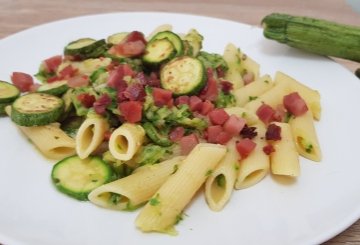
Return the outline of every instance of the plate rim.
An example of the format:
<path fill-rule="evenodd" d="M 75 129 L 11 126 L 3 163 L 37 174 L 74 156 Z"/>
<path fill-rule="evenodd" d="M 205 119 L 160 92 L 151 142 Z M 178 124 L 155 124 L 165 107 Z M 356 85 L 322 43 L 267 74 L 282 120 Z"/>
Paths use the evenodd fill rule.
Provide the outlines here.
<path fill-rule="evenodd" d="M 256 25 L 252 25 L 229 19 L 222 18 L 209 16 L 205 15 L 201 15 L 190 13 L 172 12 L 150 11 L 125 11 L 123 12 L 110 12 L 95 14 L 87 14 L 61 19 L 55 20 L 26 28 L 14 33 L 12 33 L 0 39 L 0 48 L 3 42 L 11 42 L 11 39 L 16 38 L 20 35 L 25 34 L 34 30 L 43 28 L 47 26 L 69 22 L 76 21 L 80 19 L 103 17 L 114 15 L 130 15 L 134 14 L 138 15 L 147 14 L 170 15 L 175 15 L 184 17 L 188 16 L 194 18 L 200 18 L 207 19 L 215 21 L 230 22 L 237 25 L 241 25 L 244 27 L 251 29 L 251 28 L 262 29 L 262 28 Z M 338 224 L 335 228 L 326 232 L 320 233 L 317 237 L 313 237 L 310 242 L 321 243 L 327 241 L 343 232 L 348 228 L 359 220 L 360 216 L 360 205 L 355 216 L 349 214 L 347 218 L 342 220 L 341 225 Z M 0 241 L 11 244 L 24 244 L 20 241 L 17 241 L 15 238 L 5 235 L 0 231 Z M 331 61 L 336 64 L 337 64 L 341 67 L 343 71 L 351 72 L 341 65 L 333 60 Z"/>

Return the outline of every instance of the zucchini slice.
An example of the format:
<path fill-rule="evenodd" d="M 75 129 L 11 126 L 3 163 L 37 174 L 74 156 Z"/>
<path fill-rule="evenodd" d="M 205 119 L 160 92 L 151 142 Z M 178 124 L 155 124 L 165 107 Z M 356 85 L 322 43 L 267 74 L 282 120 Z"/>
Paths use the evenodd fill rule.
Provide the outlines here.
<path fill-rule="evenodd" d="M 169 39 L 165 38 L 161 39 L 156 39 L 151 41 L 147 43 L 145 50 L 145 54 L 142 58 L 144 62 L 145 63 L 149 65 L 156 66 L 166 62 L 172 59 L 176 54 L 176 50 L 173 44 Z"/>
<path fill-rule="evenodd" d="M 5 103 L 0 103 L 0 116 L 6 116 L 7 114 L 5 108 L 9 105 L 11 105 L 11 102 L 3 102 Z"/>
<path fill-rule="evenodd" d="M 31 93 L 22 96 L 15 100 L 12 106 L 12 110 L 11 117 L 12 121 L 21 126 L 37 126 L 46 125 L 53 122 L 57 121 L 63 112 L 64 104 L 63 100 L 55 96 L 49 94 L 41 93 Z"/>
<path fill-rule="evenodd" d="M 81 159 L 75 155 L 64 159 L 55 164 L 52 170 L 51 177 L 52 181 L 57 189 L 61 192 L 67 195 L 76 199 L 84 201 L 88 200 L 88 194 L 94 189 L 106 183 L 111 181 L 114 177 L 113 172 L 110 166 L 99 157 L 91 156 L 85 159 Z"/>
<path fill-rule="evenodd" d="M 61 80 L 63 81 L 58 81 L 51 83 L 44 84 L 40 86 L 37 90 L 37 92 L 45 93 L 57 96 L 59 96 L 65 93 L 69 88 L 68 84 L 66 80 Z"/>
<path fill-rule="evenodd" d="M 165 31 L 157 33 L 153 38 L 152 38 L 150 42 L 153 40 L 163 39 L 166 38 L 172 43 L 175 48 L 176 52 L 176 56 L 180 56 L 183 55 L 184 51 L 184 46 L 183 42 L 179 36 L 173 32 L 171 31 Z"/>
<path fill-rule="evenodd" d="M 15 86 L 14 85 L 4 81 L 0 81 L 0 103 L 5 103 L 14 101 L 15 99 L 19 97 L 20 93 L 19 89 Z"/>
<path fill-rule="evenodd" d="M 129 32 L 119 32 L 121 33 L 116 33 L 112 35 L 111 35 L 107 38 L 107 42 L 112 45 L 115 45 L 120 43 L 128 36 Z"/>
<path fill-rule="evenodd" d="M 69 55 L 74 56 L 81 59 L 96 58 L 103 54 L 107 49 L 107 45 L 105 39 L 96 40 L 89 38 L 83 38 L 75 41 L 71 42 L 65 47 L 64 52 L 65 55 Z"/>
<path fill-rule="evenodd" d="M 188 56 L 183 56 L 175 58 L 163 66 L 160 72 L 160 80 L 162 88 L 172 91 L 174 95 L 178 96 L 181 95 L 190 95 L 198 93 L 205 85 L 206 81 L 206 71 L 202 62 L 195 58 Z"/>

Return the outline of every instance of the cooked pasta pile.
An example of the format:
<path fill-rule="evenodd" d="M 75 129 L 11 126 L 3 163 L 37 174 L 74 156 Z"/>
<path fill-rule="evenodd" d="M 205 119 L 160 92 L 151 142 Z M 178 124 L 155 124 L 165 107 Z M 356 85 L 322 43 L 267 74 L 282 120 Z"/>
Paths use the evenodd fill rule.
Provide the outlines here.
<path fill-rule="evenodd" d="M 60 191 L 78 200 L 88 200 L 99 207 L 117 210 L 140 210 L 135 225 L 144 232 L 154 231 L 175 234 L 174 225 L 181 221 L 185 207 L 203 185 L 206 200 L 210 210 L 221 211 L 230 199 L 233 191 L 250 187 L 258 183 L 269 174 L 287 176 L 294 179 L 300 175 L 299 155 L 316 162 L 321 161 L 321 152 L 313 120 L 319 120 L 321 112 L 320 94 L 280 71 L 273 78 L 268 74 L 260 75 L 260 66 L 235 45 L 229 43 L 224 50 L 224 54 L 214 54 L 202 50 L 203 36 L 194 29 L 185 34 L 174 33 L 168 24 L 158 28 L 147 38 L 139 31 L 117 33 L 101 40 L 83 38 L 69 43 L 64 49 L 64 54 L 51 57 L 42 62 L 36 77 L 40 83 L 34 83 L 32 76 L 17 71 L 12 74 L 12 81 L 15 87 L 0 95 L 0 108 L 5 108 L 12 120 L 40 151 L 46 157 L 57 160 L 51 175 L 54 185 Z"/>

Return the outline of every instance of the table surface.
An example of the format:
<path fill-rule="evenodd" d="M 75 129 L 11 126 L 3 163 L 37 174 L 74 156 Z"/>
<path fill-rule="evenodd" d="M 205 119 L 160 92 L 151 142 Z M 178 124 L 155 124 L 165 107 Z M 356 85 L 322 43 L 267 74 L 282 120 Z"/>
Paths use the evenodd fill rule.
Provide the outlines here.
<path fill-rule="evenodd" d="M 104 1 L 90 0 L 59 0 L 55 1 L 47 0 L 0 0 L 0 39 L 30 27 L 51 21 L 83 15 L 113 12 L 138 11 L 149 11 L 172 12 L 188 13 L 228 19 L 254 25 L 258 25 L 263 17 L 268 14 L 274 12 L 282 12 L 292 14 L 309 16 L 326 19 L 352 25 L 360 26 L 360 15 L 354 11 L 347 5 L 345 0 L 238 0 L 204 0 L 200 1 L 188 0 L 179 0 L 175 1 L 167 0 L 108 0 Z M 360 219 L 358 221 L 342 233 L 325 243 L 326 244 L 360 244 Z M 359 63 L 336 59 L 336 61 L 343 65 L 348 69 L 352 71 L 360 67 Z"/>

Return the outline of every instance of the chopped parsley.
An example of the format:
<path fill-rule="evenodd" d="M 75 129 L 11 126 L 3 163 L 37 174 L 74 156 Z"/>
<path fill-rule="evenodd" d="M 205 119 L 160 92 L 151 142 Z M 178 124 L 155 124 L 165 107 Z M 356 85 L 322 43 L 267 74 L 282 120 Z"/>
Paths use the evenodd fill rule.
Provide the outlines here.
<path fill-rule="evenodd" d="M 124 211 L 132 211 L 136 210 L 139 206 L 139 205 L 136 206 L 132 205 L 130 201 L 128 201 L 126 205 L 126 209 L 125 207 Z"/>
<path fill-rule="evenodd" d="M 178 165 L 176 164 L 175 166 L 174 164 L 173 171 L 171 174 L 172 175 L 176 173 L 178 169 Z"/>
<path fill-rule="evenodd" d="M 156 194 L 156 195 L 149 200 L 149 204 L 152 206 L 156 206 L 160 204 L 159 197 L 159 193 Z"/>
<path fill-rule="evenodd" d="M 290 123 L 289 122 L 293 116 L 290 112 L 286 112 L 284 119 L 285 124 L 286 123 Z"/>
<path fill-rule="evenodd" d="M 313 150 L 313 145 L 312 144 L 308 144 L 305 148 L 305 150 L 307 153 L 311 153 Z"/>
<path fill-rule="evenodd" d="M 259 97 L 257 96 L 249 96 L 249 101 L 252 101 L 257 99 Z"/>
<path fill-rule="evenodd" d="M 224 174 L 220 174 L 222 175 L 218 175 L 215 180 L 216 180 L 217 187 L 218 186 L 222 188 L 224 188 L 226 184 L 226 180 Z"/>
<path fill-rule="evenodd" d="M 184 213 L 182 212 L 178 214 L 175 219 L 175 225 L 176 225 L 181 222 L 184 218 L 184 216 L 188 216 Z"/>
<path fill-rule="evenodd" d="M 111 193 L 110 195 L 109 202 L 114 205 L 116 205 L 121 201 L 122 197 L 123 196 L 117 193 Z"/>
<path fill-rule="evenodd" d="M 206 177 L 211 176 L 211 175 L 213 172 L 212 168 L 211 170 L 210 168 L 206 173 L 205 175 Z"/>
<path fill-rule="evenodd" d="M 306 140 L 302 137 L 298 137 L 298 142 L 307 153 L 312 153 L 313 149 L 313 144 L 312 146 L 311 142 L 306 142 Z"/>

